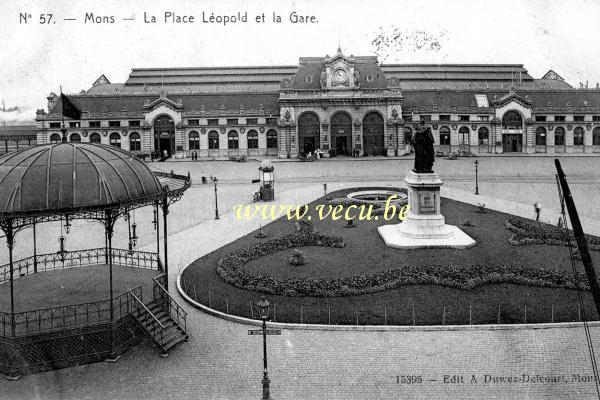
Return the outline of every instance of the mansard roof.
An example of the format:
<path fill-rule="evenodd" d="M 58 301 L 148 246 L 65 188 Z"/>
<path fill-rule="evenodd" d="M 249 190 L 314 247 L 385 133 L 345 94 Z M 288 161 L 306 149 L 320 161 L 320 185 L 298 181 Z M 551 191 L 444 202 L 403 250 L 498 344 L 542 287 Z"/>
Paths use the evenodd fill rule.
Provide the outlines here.
<path fill-rule="evenodd" d="M 573 112 L 577 113 L 600 112 L 600 90 L 540 91 L 517 91 L 513 93 L 506 91 L 492 91 L 488 92 L 468 91 L 441 91 L 426 90 L 404 92 L 403 111 L 418 110 L 434 113 L 439 112 L 451 113 L 456 112 L 475 112 L 488 110 L 488 108 L 477 107 L 477 102 L 475 96 L 481 94 L 487 97 L 490 104 L 495 103 L 499 104 L 508 101 L 514 97 L 518 97 L 535 111 L 540 112 L 559 112 L 564 113 Z"/>
<path fill-rule="evenodd" d="M 258 113 L 262 110 L 264 114 L 278 114 L 278 92 L 269 94 L 261 93 L 241 93 L 234 96 L 227 94 L 214 94 L 210 95 L 202 94 L 191 95 L 187 94 L 181 94 L 176 96 L 165 94 L 170 101 L 177 103 L 181 100 L 183 111 L 188 112 L 195 111 L 199 112 L 203 110 L 207 113 L 213 114 L 217 113 L 226 114 L 234 112 L 238 113 L 242 107 L 247 114 Z M 150 94 L 145 96 L 100 96 L 78 95 L 67 95 L 72 103 L 81 111 L 88 111 L 88 118 L 109 117 L 119 118 L 142 113 L 145 104 L 150 104 L 159 100 L 159 94 Z M 48 115 L 52 117 L 60 116 L 62 107 L 60 100 Z"/>

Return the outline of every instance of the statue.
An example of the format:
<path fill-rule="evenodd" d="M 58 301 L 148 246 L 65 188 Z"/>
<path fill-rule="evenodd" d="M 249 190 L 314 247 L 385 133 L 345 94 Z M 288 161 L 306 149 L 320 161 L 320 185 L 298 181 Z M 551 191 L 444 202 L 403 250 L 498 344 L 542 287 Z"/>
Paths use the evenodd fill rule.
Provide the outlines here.
<path fill-rule="evenodd" d="M 322 71 L 320 75 L 320 84 L 322 88 L 325 88 L 327 84 L 327 76 L 326 71 Z"/>
<path fill-rule="evenodd" d="M 433 149 L 434 139 L 430 127 L 425 126 L 425 121 L 421 119 L 419 129 L 417 129 L 411 139 L 411 143 L 413 146 L 415 154 L 415 159 L 413 171 L 417 173 L 433 173 L 432 169 L 434 161 L 434 147 Z"/>

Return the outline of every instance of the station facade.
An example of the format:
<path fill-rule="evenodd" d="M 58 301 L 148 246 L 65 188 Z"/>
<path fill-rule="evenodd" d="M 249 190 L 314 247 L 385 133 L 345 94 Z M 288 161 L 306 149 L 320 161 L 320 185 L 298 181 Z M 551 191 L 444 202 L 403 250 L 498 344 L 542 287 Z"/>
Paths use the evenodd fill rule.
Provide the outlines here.
<path fill-rule="evenodd" d="M 300 57 L 298 65 L 285 66 L 133 69 L 126 83 L 112 84 L 103 74 L 89 89 L 67 97 L 81 115 L 79 120 L 66 119 L 69 141 L 98 142 L 121 147 L 134 153 L 189 157 L 195 153 L 200 158 L 225 158 L 233 156 L 272 156 L 290 158 L 312 154 L 319 150 L 326 156 L 347 156 L 402 155 L 411 151 L 409 139 L 421 119 L 432 128 L 437 154 L 456 152 L 464 154 L 499 153 L 600 153 L 600 88 L 573 88 L 551 69 L 540 79 L 532 78 L 522 64 L 483 65 L 479 64 L 380 64 L 375 56 L 346 56 L 339 49 L 335 55 L 322 57 Z M 35 127 L 37 143 L 61 141 L 61 98 L 52 92 L 48 97 L 48 110 L 37 110 Z"/>

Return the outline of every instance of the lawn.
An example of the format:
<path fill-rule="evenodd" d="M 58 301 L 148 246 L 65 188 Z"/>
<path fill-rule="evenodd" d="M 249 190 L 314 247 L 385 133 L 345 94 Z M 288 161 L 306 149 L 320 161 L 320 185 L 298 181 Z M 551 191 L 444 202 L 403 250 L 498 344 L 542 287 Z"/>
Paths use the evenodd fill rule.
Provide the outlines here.
<path fill-rule="evenodd" d="M 307 260 L 305 265 L 293 266 L 288 263 L 291 249 L 274 252 L 253 260 L 243 266 L 250 272 L 288 279 L 292 278 L 322 280 L 369 275 L 405 267 L 436 266 L 458 268 L 471 268 L 482 265 L 500 265 L 550 269 L 556 271 L 571 271 L 571 262 L 567 248 L 563 246 L 541 245 L 514 246 L 507 242 L 512 233 L 505 228 L 505 223 L 512 216 L 492 211 L 478 214 L 476 207 L 442 198 L 441 208 L 447 223 L 459 226 L 478 242 L 474 248 L 462 250 L 442 249 L 401 250 L 386 247 L 376 229 L 385 221 L 362 221 L 354 228 L 347 228 L 345 221 L 318 220 L 314 211 L 316 204 L 327 203 L 322 197 L 309 205 L 316 230 L 322 234 L 342 237 L 345 243 L 343 248 L 312 246 L 302 248 Z M 344 324 L 421 324 L 515 323 L 526 322 L 573 321 L 581 318 L 576 290 L 501 283 L 482 286 L 467 290 L 439 285 L 409 285 L 362 295 L 326 297 L 268 295 L 275 304 L 273 318 L 278 321 Z M 186 292 L 197 300 L 214 308 L 234 314 L 249 317 L 256 316 L 255 302 L 260 298 L 261 292 L 245 290 L 226 283 L 215 273 L 218 261 L 237 249 L 244 249 L 254 244 L 288 235 L 295 230 L 293 223 L 281 218 L 263 228 L 269 236 L 265 239 L 259 239 L 252 233 L 197 260 L 184 272 L 183 277 Z M 589 292 L 584 291 L 585 306 L 583 311 L 596 317 Z M 329 196 L 343 197 L 355 188 L 336 192 Z M 594 263 L 599 261 L 598 252 L 592 252 Z M 474 226 L 462 226 L 467 219 Z"/>

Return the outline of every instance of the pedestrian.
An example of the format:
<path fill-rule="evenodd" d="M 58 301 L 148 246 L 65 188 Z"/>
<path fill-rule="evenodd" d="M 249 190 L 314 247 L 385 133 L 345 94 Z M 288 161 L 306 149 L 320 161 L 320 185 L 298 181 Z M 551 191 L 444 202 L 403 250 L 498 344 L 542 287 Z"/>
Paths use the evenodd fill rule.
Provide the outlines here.
<path fill-rule="evenodd" d="M 201 178 L 202 184 L 206 184 L 207 182 L 207 178 L 204 172 L 201 173 Z M 211 175 L 211 179 L 212 181 L 212 177 Z"/>
<path fill-rule="evenodd" d="M 540 222 L 539 221 L 541 210 L 541 205 L 539 203 L 535 203 L 534 206 L 535 211 L 536 215 L 536 221 Z"/>

